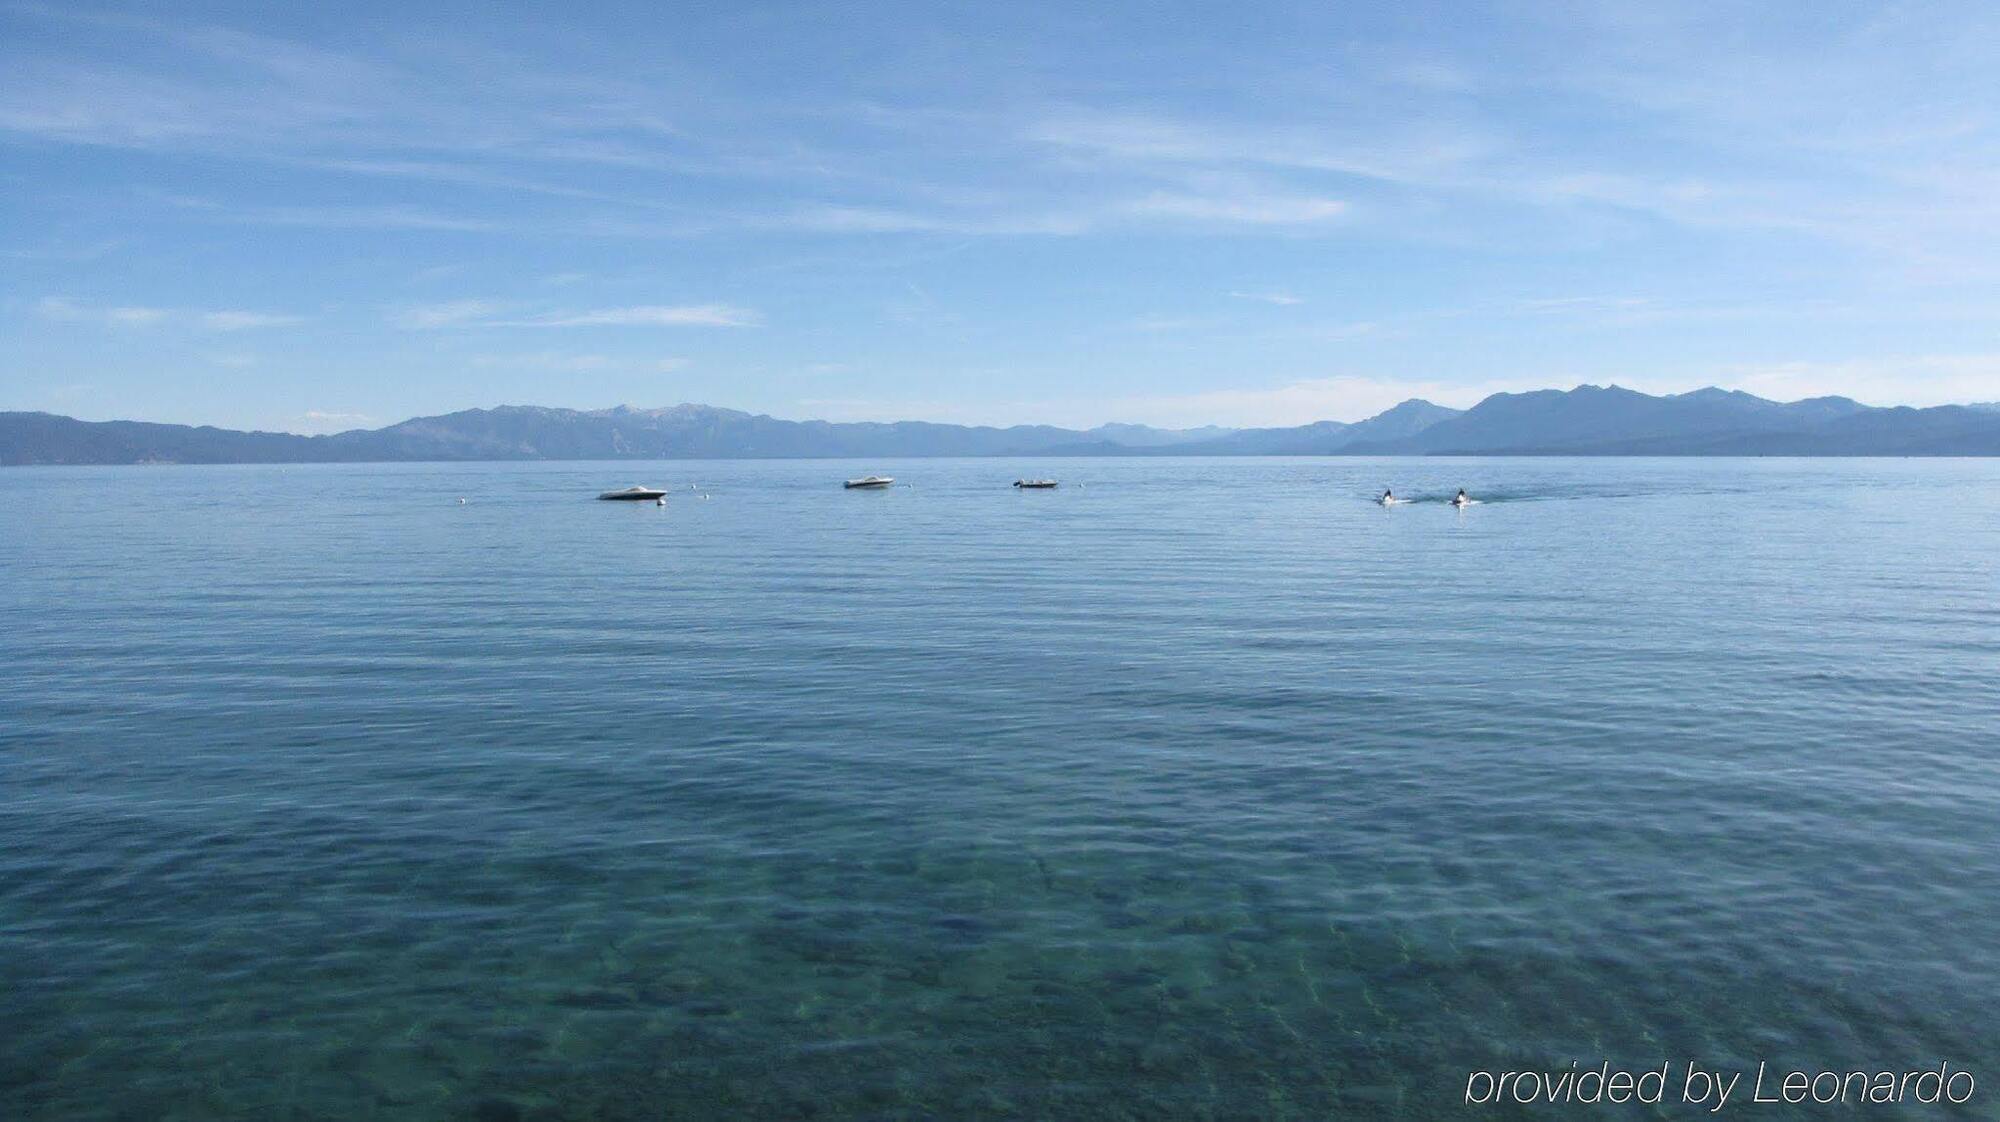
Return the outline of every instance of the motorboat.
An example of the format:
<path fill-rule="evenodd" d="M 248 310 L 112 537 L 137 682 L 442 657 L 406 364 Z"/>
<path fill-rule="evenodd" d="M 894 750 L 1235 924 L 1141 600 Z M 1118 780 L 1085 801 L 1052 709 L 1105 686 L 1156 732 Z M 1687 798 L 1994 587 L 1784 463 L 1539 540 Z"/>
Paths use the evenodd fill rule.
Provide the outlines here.
<path fill-rule="evenodd" d="M 633 485 L 627 488 L 601 493 L 597 498 L 601 500 L 624 501 L 658 500 L 664 498 L 666 490 Z"/>
<path fill-rule="evenodd" d="M 843 486 L 847 489 L 873 489 L 886 488 L 894 483 L 894 479 L 890 477 L 876 476 L 870 476 L 861 478 L 845 480 Z"/>
<path fill-rule="evenodd" d="M 1014 487 L 1020 489 L 1053 489 L 1059 486 L 1059 481 L 1052 479 L 1020 479 L 1013 483 Z"/>

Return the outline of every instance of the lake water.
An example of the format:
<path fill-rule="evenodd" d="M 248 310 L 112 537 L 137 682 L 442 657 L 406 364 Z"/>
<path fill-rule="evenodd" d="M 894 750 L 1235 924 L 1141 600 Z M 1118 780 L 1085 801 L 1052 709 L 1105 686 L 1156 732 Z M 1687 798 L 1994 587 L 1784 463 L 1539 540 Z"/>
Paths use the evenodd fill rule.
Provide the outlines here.
<path fill-rule="evenodd" d="M 1984 1118 L 2000 1088 L 2000 461 L 1090 459 L 1086 460 L 10 469 L 0 473 L 0 1108 L 6 1119 L 1513 1117 L 1460 1105 L 1469 1070 L 1599 1064 L 1972 1069 Z M 678 488 L 667 508 L 591 500 L 635 480 Z M 877 470 L 914 486 L 844 493 L 839 479 Z M 1060 476 L 1056 492 L 1011 490 L 1020 473 Z M 1390 510 L 1369 503 L 1385 485 L 1426 501 Z M 1486 502 L 1459 513 L 1440 501 L 1462 484 Z"/>

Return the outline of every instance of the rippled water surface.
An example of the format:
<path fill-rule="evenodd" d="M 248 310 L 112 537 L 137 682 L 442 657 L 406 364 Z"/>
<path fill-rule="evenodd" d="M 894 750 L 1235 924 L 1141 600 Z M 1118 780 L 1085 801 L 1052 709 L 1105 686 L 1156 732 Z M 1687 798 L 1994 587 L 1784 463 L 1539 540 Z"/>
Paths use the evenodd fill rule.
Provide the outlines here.
<path fill-rule="evenodd" d="M 1970 1066 L 1985 1117 L 2000 1086 L 2000 464 L 1988 461 L 1146 460 L 7 469 L 0 482 L 0 1116 L 15 1119 L 1456 1117 L 1468 1069 L 1696 1059 L 1717 1066 Z M 633 480 L 678 488 L 667 509 L 590 498 Z M 915 486 L 844 493 L 838 479 L 875 470 Z M 1009 489 L 1021 472 L 1063 477 L 1053 493 Z M 1386 484 L 1425 502 L 1386 510 L 1367 501 Z M 1441 503 L 1460 484 L 1487 501 L 1461 513 Z"/>

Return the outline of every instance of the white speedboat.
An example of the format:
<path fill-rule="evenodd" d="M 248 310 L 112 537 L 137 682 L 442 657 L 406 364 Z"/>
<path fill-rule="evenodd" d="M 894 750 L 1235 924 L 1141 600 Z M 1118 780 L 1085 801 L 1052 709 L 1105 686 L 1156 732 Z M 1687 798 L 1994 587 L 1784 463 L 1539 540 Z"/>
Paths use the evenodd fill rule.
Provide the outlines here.
<path fill-rule="evenodd" d="M 1014 482 L 1013 487 L 1021 489 L 1052 489 L 1059 486 L 1059 481 L 1052 479 L 1019 479 Z"/>
<path fill-rule="evenodd" d="M 894 483 L 894 479 L 890 477 L 876 476 L 870 476 L 846 480 L 843 485 L 846 489 L 865 489 L 886 488 Z"/>
<path fill-rule="evenodd" d="M 627 488 L 604 492 L 597 497 L 601 500 L 628 501 L 653 500 L 662 499 L 666 494 L 665 490 L 634 485 Z"/>

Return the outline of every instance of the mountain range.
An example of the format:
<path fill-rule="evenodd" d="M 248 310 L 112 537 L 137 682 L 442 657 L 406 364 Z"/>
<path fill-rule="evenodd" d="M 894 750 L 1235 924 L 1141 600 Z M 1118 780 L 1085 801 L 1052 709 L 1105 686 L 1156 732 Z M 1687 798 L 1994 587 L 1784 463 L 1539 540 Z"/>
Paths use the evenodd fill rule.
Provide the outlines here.
<path fill-rule="evenodd" d="M 1296 427 L 1164 429 L 1113 423 L 1085 430 L 1033 425 L 1002 428 L 931 423 L 792 421 L 704 405 L 588 410 L 508 405 L 412 419 L 382 428 L 313 436 L 127 421 L 87 422 L 47 413 L 0 411 L 0 464 L 266 463 L 375 461 L 1113 455 L 1621 455 L 2000 456 L 2000 411 L 1991 406 L 1869 407 L 1844 397 L 1821 397 L 1786 403 L 1714 388 L 1658 397 L 1623 388 L 1584 385 L 1573 389 L 1495 394 L 1464 411 L 1412 399 L 1359 423 L 1324 421 Z"/>

